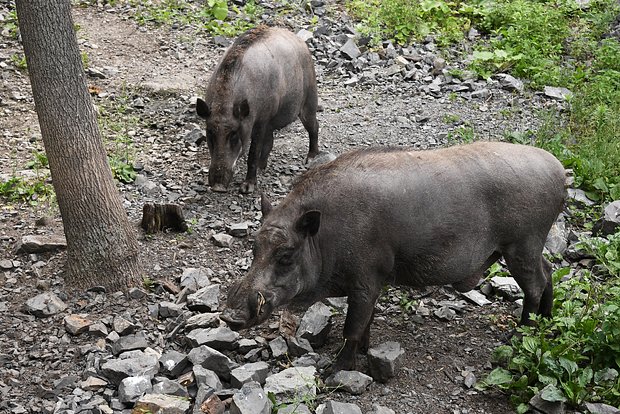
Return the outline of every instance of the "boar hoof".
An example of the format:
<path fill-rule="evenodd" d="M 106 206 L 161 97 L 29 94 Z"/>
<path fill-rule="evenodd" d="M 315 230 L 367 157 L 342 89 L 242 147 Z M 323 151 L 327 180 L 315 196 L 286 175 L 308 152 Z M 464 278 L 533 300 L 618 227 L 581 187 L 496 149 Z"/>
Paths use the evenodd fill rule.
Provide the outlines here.
<path fill-rule="evenodd" d="M 211 187 L 212 191 L 217 192 L 227 192 L 227 190 L 226 186 L 223 185 L 218 183 L 219 184 L 215 184 Z"/>
<path fill-rule="evenodd" d="M 255 184 L 247 182 L 243 182 L 240 187 L 240 193 L 246 194 L 253 193 L 255 189 Z"/>

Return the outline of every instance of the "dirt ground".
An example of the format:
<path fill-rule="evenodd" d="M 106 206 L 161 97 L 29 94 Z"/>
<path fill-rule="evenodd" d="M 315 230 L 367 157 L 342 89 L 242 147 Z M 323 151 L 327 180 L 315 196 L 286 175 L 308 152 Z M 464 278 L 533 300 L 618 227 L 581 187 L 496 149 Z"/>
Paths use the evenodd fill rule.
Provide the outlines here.
<path fill-rule="evenodd" d="M 157 281 L 168 280 L 176 283 L 184 268 L 205 267 L 214 270 L 213 279 L 227 286 L 242 277 L 251 257 L 252 237 L 236 238 L 231 248 L 215 247 L 210 239 L 213 233 L 222 231 L 227 224 L 249 221 L 257 229 L 259 208 L 258 194 L 242 195 L 236 192 L 246 170 L 241 161 L 231 191 L 225 194 L 211 193 L 206 184 L 208 161 L 206 149 L 187 145 L 184 139 L 189 132 L 202 126 L 191 105 L 195 97 L 201 95 L 208 76 L 225 49 L 210 37 L 187 28 L 140 27 L 120 13 L 89 6 L 73 10 L 80 44 L 88 59 L 88 67 L 102 70 L 106 78 L 89 77 L 89 85 L 99 90 L 93 101 L 101 109 L 108 109 L 123 99 L 130 103 L 130 113 L 137 121 L 126 121 L 132 151 L 144 177 L 158 186 L 150 193 L 138 184 L 118 184 L 130 219 L 138 224 L 144 202 L 173 202 L 182 205 L 193 231 L 183 234 L 162 233 L 146 238 L 138 230 L 146 276 Z M 95 343 L 97 338 L 67 336 L 61 319 L 69 313 L 85 313 L 103 319 L 126 314 L 158 338 L 160 350 L 167 348 L 163 323 L 149 316 L 148 305 L 170 299 L 170 294 L 157 289 L 141 300 L 125 300 L 117 295 L 68 291 L 62 281 L 63 252 L 28 255 L 14 253 L 15 242 L 27 234 L 63 234 L 58 209 L 46 203 L 30 206 L 0 201 L 0 259 L 13 260 L 13 268 L 0 271 L 0 397 L 7 412 L 43 412 L 73 391 L 62 379 L 82 379 L 87 362 L 81 351 Z M 477 413 L 500 414 L 513 412 L 507 397 L 495 391 L 480 392 L 464 385 L 464 375 L 471 371 L 480 380 L 491 368 L 490 355 L 512 325 L 517 305 L 497 298 L 483 308 L 470 303 L 449 322 L 432 316 L 416 317 L 399 306 L 401 291 L 391 290 L 380 300 L 378 316 L 372 326 L 371 346 L 389 340 L 400 342 L 406 351 L 403 367 L 388 384 L 373 383 L 361 397 L 338 393 L 320 395 L 319 402 L 326 398 L 355 403 L 368 413 L 374 403 L 389 407 L 398 413 Z M 516 94 L 496 88 L 485 102 L 418 93 L 416 87 L 389 81 L 373 85 L 345 86 L 339 75 L 317 65 L 321 110 L 319 114 L 321 150 L 338 154 L 352 148 L 369 145 L 413 145 L 424 149 L 444 145 L 456 125 L 446 120 L 446 114 L 472 125 L 481 139 L 498 139 L 507 131 L 523 131 L 536 127 L 535 110 L 548 104 L 537 96 Z M 42 145 L 27 74 L 8 65 L 9 57 L 20 50 L 17 42 L 3 39 L 0 60 L 8 64 L 2 68 L 0 97 L 0 174 L 7 178 L 20 172 Z M 303 171 L 308 137 L 299 121 L 278 132 L 268 168 L 259 179 L 259 190 L 276 200 L 284 196 L 293 178 Z M 26 300 L 47 289 L 58 293 L 70 307 L 62 314 L 41 320 L 21 312 Z M 332 357 L 339 345 L 343 316 L 338 314 L 327 345 L 318 351 Z M 432 310 L 436 301 L 459 298 L 450 288 L 438 289 L 423 299 Z M 243 335 L 274 334 L 267 325 Z M 34 224 L 41 217 L 50 218 L 44 227 Z M 419 115 L 427 119 L 422 123 L 413 121 Z"/>

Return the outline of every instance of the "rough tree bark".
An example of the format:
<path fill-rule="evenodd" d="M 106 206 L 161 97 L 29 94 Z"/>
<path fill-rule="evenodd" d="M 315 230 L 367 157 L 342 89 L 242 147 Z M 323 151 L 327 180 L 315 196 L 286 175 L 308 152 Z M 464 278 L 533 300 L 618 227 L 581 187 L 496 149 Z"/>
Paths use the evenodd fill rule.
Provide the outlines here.
<path fill-rule="evenodd" d="M 135 232 L 130 224 L 112 177 L 97 122 L 96 115 L 88 90 L 71 14 L 70 0 L 17 0 L 16 5 L 19 24 L 38 118 L 67 241 L 67 261 L 65 267 L 65 279 L 68 285 L 78 288 L 104 286 L 110 291 L 124 290 L 141 282 L 141 268 L 138 257 L 138 246 Z"/>

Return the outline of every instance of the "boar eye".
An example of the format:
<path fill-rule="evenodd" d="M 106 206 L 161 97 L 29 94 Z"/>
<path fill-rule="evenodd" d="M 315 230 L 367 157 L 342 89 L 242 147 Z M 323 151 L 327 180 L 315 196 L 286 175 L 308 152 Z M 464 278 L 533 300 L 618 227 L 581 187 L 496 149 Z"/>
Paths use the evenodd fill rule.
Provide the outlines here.
<path fill-rule="evenodd" d="M 293 264 L 294 260 L 294 250 L 290 249 L 283 249 L 276 252 L 276 260 L 279 265 L 284 266 L 289 266 Z"/>

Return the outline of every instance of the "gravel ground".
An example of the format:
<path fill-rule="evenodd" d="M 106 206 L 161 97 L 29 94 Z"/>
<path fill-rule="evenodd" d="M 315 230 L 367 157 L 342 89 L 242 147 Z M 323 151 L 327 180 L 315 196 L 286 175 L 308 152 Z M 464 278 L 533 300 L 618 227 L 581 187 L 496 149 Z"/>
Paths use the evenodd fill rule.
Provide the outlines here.
<path fill-rule="evenodd" d="M 110 412 L 117 391 L 114 385 L 90 389 L 83 381 L 98 374 L 96 368 L 109 357 L 113 338 L 99 331 L 72 336 L 66 331 L 64 317 L 79 313 L 112 331 L 114 317 L 122 317 L 144 331 L 150 347 L 159 353 L 174 349 L 187 353 L 190 348 L 182 335 L 170 335 L 180 324 L 179 318 L 164 318 L 154 310 L 160 303 L 178 299 L 174 289 L 185 269 L 210 268 L 210 281 L 222 286 L 219 299 L 222 304 L 229 284 L 243 276 L 251 260 L 252 234 L 260 223 L 258 196 L 236 193 L 246 171 L 241 161 L 230 193 L 212 193 L 207 185 L 208 156 L 205 147 L 196 147 L 191 141 L 203 127 L 192 106 L 225 48 L 221 43 L 191 27 L 159 28 L 138 26 L 127 17 L 132 10 L 90 6 L 73 9 L 81 48 L 88 55 L 89 83 L 103 119 L 122 104 L 127 110 L 120 123 L 132 140 L 131 148 L 140 176 L 134 184 L 118 184 L 128 213 L 138 230 L 146 274 L 154 284 L 133 299 L 114 292 L 71 292 L 64 284 L 61 272 L 65 256 L 61 250 L 34 254 L 16 253 L 15 244 L 26 235 L 63 235 L 58 208 L 45 202 L 34 206 L 0 203 L 0 312 L 0 412 L 19 414 L 27 412 Z M 331 28 L 331 33 L 307 41 L 315 57 L 321 108 L 319 142 L 321 150 L 335 154 L 366 145 L 407 145 L 427 149 L 466 139 L 473 130 L 477 139 L 499 140 L 508 132 L 525 133 L 537 127 L 536 111 L 561 104 L 544 96 L 516 90 L 510 80 L 453 80 L 449 70 L 459 66 L 444 68 L 432 41 L 403 50 L 386 46 L 374 65 L 370 52 L 363 52 L 367 62 L 352 59 L 339 50 L 350 22 L 338 12 L 339 4 L 327 4 L 318 26 Z M 371 346 L 389 340 L 399 342 L 406 351 L 402 367 L 387 384 L 372 383 L 363 395 L 354 396 L 341 392 L 320 393 L 315 403 L 331 400 L 355 403 L 367 414 L 376 403 L 400 413 L 512 413 L 507 397 L 495 391 L 479 392 L 464 383 L 469 372 L 479 379 L 491 369 L 490 355 L 514 323 L 517 304 L 492 296 L 490 304 L 480 307 L 467 302 L 448 322 L 433 315 L 440 301 L 463 299 L 448 287 L 409 294 L 422 300 L 431 311 L 429 316 L 403 309 L 400 298 L 408 290 L 389 289 L 381 300 L 372 330 Z M 27 75 L 13 66 L 9 57 L 21 51 L 19 43 L 4 34 L 0 39 L 0 176 L 19 175 L 42 144 Z M 303 163 L 307 150 L 307 134 L 298 121 L 278 132 L 267 170 L 259 178 L 259 190 L 276 200 L 285 195 L 293 179 L 305 169 Z M 174 202 L 182 206 L 192 231 L 183 234 L 165 233 L 145 237 L 137 227 L 145 202 Z M 54 292 L 68 308 L 44 319 L 23 311 L 27 300 L 43 292 Z M 230 247 L 215 247 L 210 236 L 225 231 L 227 225 L 249 222 L 250 236 L 234 238 Z M 295 32 L 308 28 L 309 15 L 278 16 L 277 7 L 269 10 L 268 17 Z M 337 313 L 327 344 L 316 351 L 330 358 L 337 352 L 344 315 Z M 243 333 L 243 337 L 272 339 L 278 335 L 277 315 L 267 324 Z M 265 358 L 274 373 L 287 363 L 275 360 L 266 351 Z M 0 2 L 0 13 L 6 16 L 10 2 Z M 109 408 L 91 408 L 102 397 Z M 399 68 L 398 57 L 404 56 L 407 64 Z M 230 357 L 242 363 L 240 354 L 230 353 Z"/>

